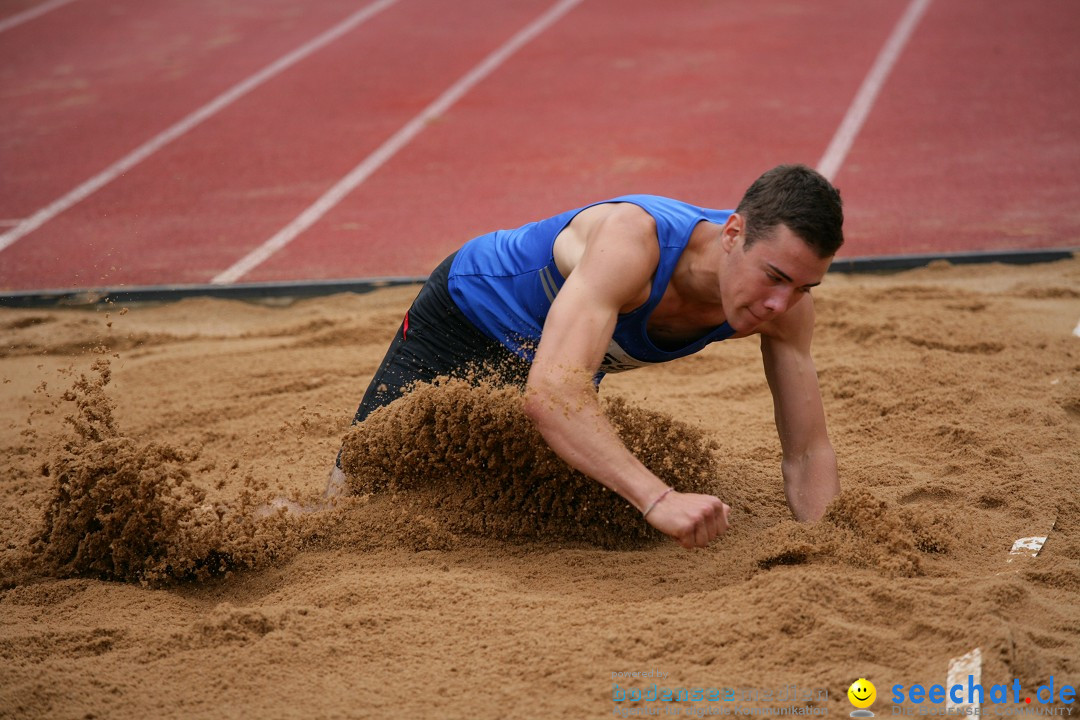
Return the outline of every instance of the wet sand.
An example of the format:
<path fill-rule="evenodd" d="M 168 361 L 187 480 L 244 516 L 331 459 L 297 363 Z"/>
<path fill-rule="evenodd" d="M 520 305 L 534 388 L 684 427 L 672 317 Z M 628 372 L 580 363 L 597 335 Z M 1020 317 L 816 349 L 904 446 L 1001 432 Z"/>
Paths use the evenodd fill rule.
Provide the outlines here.
<path fill-rule="evenodd" d="M 844 491 L 816 526 L 794 523 L 784 501 L 771 403 L 755 339 L 724 342 L 683 361 L 606 378 L 601 394 L 622 435 L 657 471 L 681 488 L 715 492 L 733 507 L 733 529 L 707 550 L 690 552 L 655 535 L 626 504 L 560 464 L 535 440 L 513 392 L 456 385 L 426 389 L 373 416 L 362 432 L 348 427 L 354 409 L 416 287 L 274 305 L 202 300 L 124 308 L 0 311 L 0 459 L 0 715 L 7 717 L 598 717 L 659 706 L 613 702 L 613 686 L 759 689 L 758 700 L 696 703 L 699 714 L 712 708 L 812 706 L 848 716 L 847 686 L 861 676 L 878 685 L 877 714 L 888 714 L 891 686 L 944 683 L 949 659 L 981 647 L 983 683 L 1080 684 L 1080 336 L 1080 260 L 1025 267 L 939 265 L 896 275 L 833 276 L 814 292 L 818 317 L 814 351 Z M 315 518 L 254 517 L 254 510 L 274 495 L 313 504 L 343 437 L 353 495 Z M 1037 558 L 1008 554 L 1014 539 L 1049 535 Z M 779 689 L 793 686 L 801 698 L 781 701 Z M 693 702 L 671 706 L 690 717 Z"/>

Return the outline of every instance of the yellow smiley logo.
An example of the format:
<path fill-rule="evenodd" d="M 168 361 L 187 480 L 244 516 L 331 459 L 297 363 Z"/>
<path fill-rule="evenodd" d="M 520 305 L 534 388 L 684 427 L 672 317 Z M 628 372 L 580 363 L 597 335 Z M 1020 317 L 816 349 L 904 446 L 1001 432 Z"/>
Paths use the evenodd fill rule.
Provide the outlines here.
<path fill-rule="evenodd" d="M 864 678 L 859 678 L 848 689 L 847 694 L 850 702 L 857 708 L 864 709 L 870 707 L 874 702 L 876 698 L 876 688 L 872 683 Z"/>

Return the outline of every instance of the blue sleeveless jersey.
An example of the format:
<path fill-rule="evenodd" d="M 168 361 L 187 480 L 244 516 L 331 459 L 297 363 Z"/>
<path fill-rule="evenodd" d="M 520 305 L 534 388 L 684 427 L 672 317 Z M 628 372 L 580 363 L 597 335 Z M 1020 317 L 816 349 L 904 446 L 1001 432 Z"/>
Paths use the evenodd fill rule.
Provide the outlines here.
<path fill-rule="evenodd" d="M 660 257 L 647 302 L 630 312 L 619 315 L 613 337 L 597 377 L 597 381 L 606 373 L 623 371 L 649 364 L 668 361 L 697 352 L 710 343 L 726 339 L 735 332 L 726 322 L 692 343 L 673 350 L 660 349 L 647 335 L 647 322 L 665 292 L 676 264 L 689 241 L 693 229 L 703 220 L 722 225 L 734 211 L 702 208 L 664 197 L 647 195 L 628 195 L 589 205 L 511 230 L 501 230 L 474 238 L 459 250 L 451 266 L 448 283 L 452 299 L 469 319 L 485 334 L 527 360 L 532 360 L 550 306 L 564 281 L 554 261 L 553 248 L 555 238 L 579 212 L 594 205 L 615 202 L 633 203 L 648 212 L 656 221 Z"/>

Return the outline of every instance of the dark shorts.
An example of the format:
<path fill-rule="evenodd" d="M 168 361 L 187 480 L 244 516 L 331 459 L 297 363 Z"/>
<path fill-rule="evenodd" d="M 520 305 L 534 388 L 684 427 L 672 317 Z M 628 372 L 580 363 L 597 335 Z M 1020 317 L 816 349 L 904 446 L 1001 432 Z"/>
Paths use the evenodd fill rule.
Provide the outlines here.
<path fill-rule="evenodd" d="M 382 362 L 371 381 L 355 415 L 353 424 L 360 423 L 373 411 L 389 404 L 406 393 L 411 385 L 420 382 L 430 382 L 441 376 L 460 377 L 491 380 L 498 384 L 512 384 L 523 388 L 529 372 L 529 363 L 485 335 L 471 323 L 452 300 L 448 287 L 448 274 L 455 255 L 451 255 L 434 270 L 407 312 Z"/>

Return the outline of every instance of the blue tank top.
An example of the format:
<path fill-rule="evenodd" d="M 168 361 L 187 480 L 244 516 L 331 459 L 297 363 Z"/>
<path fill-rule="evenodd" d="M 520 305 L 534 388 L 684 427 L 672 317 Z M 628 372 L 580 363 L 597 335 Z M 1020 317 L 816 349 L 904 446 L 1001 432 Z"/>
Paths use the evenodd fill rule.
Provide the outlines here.
<path fill-rule="evenodd" d="M 531 362 L 549 309 L 564 280 L 555 263 L 553 249 L 555 238 L 579 212 L 595 205 L 616 202 L 633 203 L 648 212 L 656 222 L 660 256 L 647 301 L 629 313 L 619 314 L 613 337 L 597 375 L 597 383 L 605 373 L 624 371 L 650 364 L 668 361 L 697 352 L 710 343 L 727 339 L 735 332 L 726 322 L 693 342 L 675 349 L 660 349 L 647 335 L 647 322 L 666 290 L 677 262 L 688 243 L 693 230 L 701 220 L 723 225 L 733 211 L 702 208 L 664 197 L 647 195 L 629 195 L 595 203 L 511 230 L 501 230 L 474 238 L 459 250 L 450 269 L 448 284 L 453 301 L 482 332 L 525 359 Z"/>

